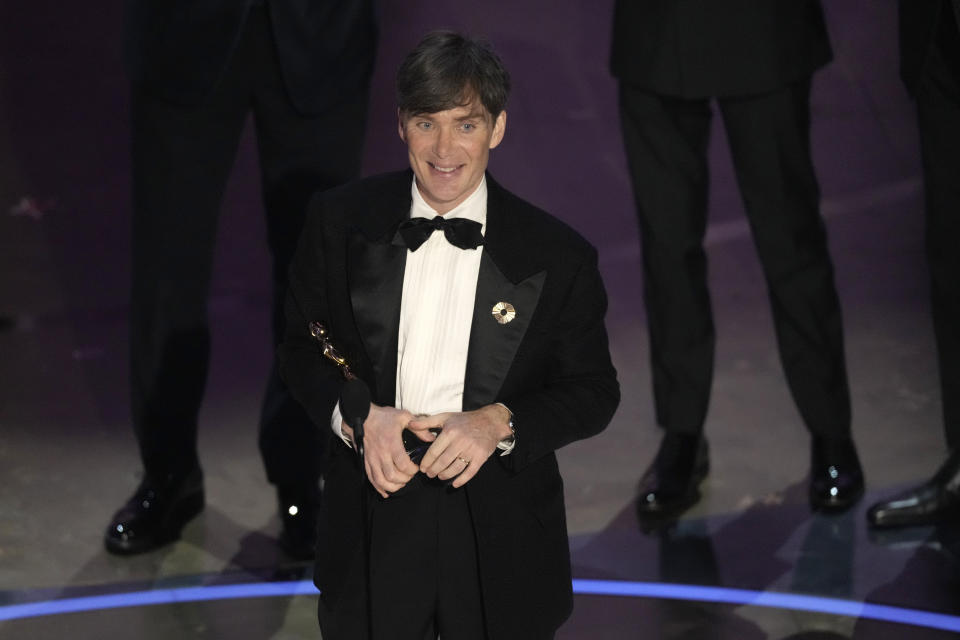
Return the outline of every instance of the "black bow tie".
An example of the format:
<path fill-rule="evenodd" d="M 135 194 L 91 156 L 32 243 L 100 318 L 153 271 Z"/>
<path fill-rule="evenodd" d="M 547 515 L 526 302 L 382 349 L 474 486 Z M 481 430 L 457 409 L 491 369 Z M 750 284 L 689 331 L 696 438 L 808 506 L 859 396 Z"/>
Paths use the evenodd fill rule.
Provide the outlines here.
<path fill-rule="evenodd" d="M 442 230 L 447 241 L 451 244 L 462 249 L 475 249 L 483 243 L 483 237 L 481 233 L 482 225 L 478 222 L 463 218 L 453 218 L 448 220 L 439 215 L 431 219 L 417 217 L 409 219 L 401 223 L 397 233 L 410 251 L 416 251 L 430 236 L 436 230 Z"/>

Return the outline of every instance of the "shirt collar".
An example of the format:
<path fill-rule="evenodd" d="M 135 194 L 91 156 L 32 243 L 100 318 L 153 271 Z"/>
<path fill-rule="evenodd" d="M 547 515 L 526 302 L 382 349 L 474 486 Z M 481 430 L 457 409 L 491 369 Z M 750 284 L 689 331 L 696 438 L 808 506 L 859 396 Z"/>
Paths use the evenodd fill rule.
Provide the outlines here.
<path fill-rule="evenodd" d="M 485 233 L 487 208 L 487 188 L 485 175 L 474 191 L 465 200 L 452 210 L 443 215 L 444 219 L 459 218 L 464 218 L 480 222 L 483 227 L 480 233 Z M 411 187 L 412 199 L 410 217 L 421 217 L 432 219 L 439 214 L 425 201 L 416 185 L 415 176 Z"/>

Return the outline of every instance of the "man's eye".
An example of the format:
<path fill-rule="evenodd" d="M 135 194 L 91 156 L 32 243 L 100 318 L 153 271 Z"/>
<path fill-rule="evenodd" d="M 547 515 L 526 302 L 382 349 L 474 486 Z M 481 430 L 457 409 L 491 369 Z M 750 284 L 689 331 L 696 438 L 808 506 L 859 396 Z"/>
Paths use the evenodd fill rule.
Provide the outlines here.
<path fill-rule="evenodd" d="M 476 129 L 476 125 L 472 123 L 463 123 L 461 126 L 464 131 L 468 131 L 468 132 L 473 130 Z"/>
<path fill-rule="evenodd" d="M 417 123 L 417 127 L 423 130 L 428 130 L 432 128 L 432 123 L 423 121 L 425 122 L 421 122 Z"/>

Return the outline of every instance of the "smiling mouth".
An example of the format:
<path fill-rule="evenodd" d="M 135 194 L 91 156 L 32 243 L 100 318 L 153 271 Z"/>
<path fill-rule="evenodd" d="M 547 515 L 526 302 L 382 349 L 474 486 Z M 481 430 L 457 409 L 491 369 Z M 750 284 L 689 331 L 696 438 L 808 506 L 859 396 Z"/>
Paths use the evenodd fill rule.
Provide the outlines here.
<path fill-rule="evenodd" d="M 463 165 L 449 166 L 451 167 L 443 167 L 432 163 L 428 163 L 430 167 L 437 171 L 441 173 L 448 174 L 453 173 Z"/>

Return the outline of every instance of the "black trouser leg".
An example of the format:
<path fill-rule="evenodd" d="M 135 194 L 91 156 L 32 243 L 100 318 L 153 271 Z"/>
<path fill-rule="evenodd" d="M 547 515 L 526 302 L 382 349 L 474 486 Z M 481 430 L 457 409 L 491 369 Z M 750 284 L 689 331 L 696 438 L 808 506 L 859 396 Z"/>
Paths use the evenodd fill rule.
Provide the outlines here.
<path fill-rule="evenodd" d="M 439 635 L 446 640 L 481 640 L 485 639 L 475 535 L 464 489 L 451 489 L 438 482 L 432 482 L 401 497 L 381 501 L 374 507 L 370 548 L 371 616 L 374 640 L 433 639 Z"/>
<path fill-rule="evenodd" d="M 682 433 L 700 433 L 707 412 L 712 376 L 715 337 L 707 281 L 707 259 L 703 247 L 707 210 L 708 168 L 706 160 L 711 115 L 707 100 L 684 100 L 659 96 L 623 83 L 620 88 L 620 110 L 624 139 L 640 228 L 643 257 L 645 298 L 650 339 L 652 371 L 657 422 L 667 430 Z"/>
<path fill-rule="evenodd" d="M 819 212 L 819 190 L 811 159 L 809 144 L 809 82 L 799 82 L 774 92 L 756 96 L 718 100 L 728 134 L 737 177 L 754 239 L 767 281 L 778 345 L 788 384 L 805 424 L 816 436 L 849 436 L 851 413 L 844 351 L 841 312 L 828 248 L 826 230 Z"/>
<path fill-rule="evenodd" d="M 960 60 L 951 66 L 935 47 L 917 94 L 918 119 L 926 196 L 926 246 L 931 282 L 931 302 L 940 374 L 945 433 L 948 445 L 953 450 L 960 450 L 960 252 L 958 248 L 960 237 L 960 138 Z"/>
<path fill-rule="evenodd" d="M 134 88 L 132 104 L 133 237 L 130 355 L 133 420 L 146 473 L 156 476 L 180 473 L 197 464 L 196 443 L 197 416 L 205 385 L 209 354 L 209 333 L 206 309 L 219 206 L 244 122 L 245 106 L 234 87 L 223 87 L 201 107 L 185 108 L 164 103 Z"/>
<path fill-rule="evenodd" d="M 438 565 L 437 627 L 441 640 L 483 640 L 487 638 L 481 589 L 476 538 L 466 490 L 462 488 L 456 490 L 444 488 L 440 499 L 438 509 L 438 543 L 437 554 L 441 561 Z"/>
<path fill-rule="evenodd" d="M 353 96 L 331 96 L 329 107 L 319 114 L 308 116 L 297 113 L 287 96 L 265 12 L 251 14 L 251 20 L 261 20 L 259 28 L 254 29 L 255 45 L 242 55 L 250 56 L 243 62 L 255 79 L 253 111 L 257 137 L 269 248 L 271 253 L 273 289 L 272 300 L 273 345 L 278 346 L 284 334 L 284 304 L 287 286 L 287 273 L 303 224 L 309 199 L 315 192 L 336 186 L 359 176 L 368 98 L 366 89 Z M 320 463 L 327 425 L 314 425 L 280 379 L 275 362 L 267 384 L 261 415 L 259 443 L 269 481 L 277 485 L 303 487 L 315 484 L 321 470 Z"/>
<path fill-rule="evenodd" d="M 486 638 L 475 533 L 465 490 L 447 488 L 442 482 L 429 482 L 413 491 L 385 500 L 372 497 L 375 502 L 371 510 L 369 564 L 370 620 L 373 640 L 435 640 L 438 636 L 444 640 L 482 640 Z M 364 609 L 366 586 L 361 577 L 363 563 L 357 562 L 356 568 L 349 573 L 345 584 L 341 585 L 333 610 L 322 603 L 319 608 L 322 633 L 332 639 L 366 637 Z"/>

